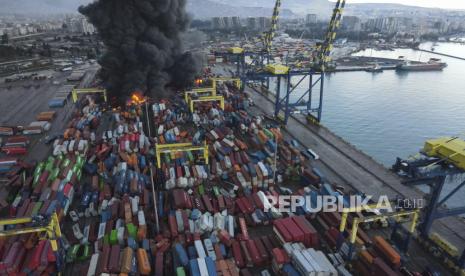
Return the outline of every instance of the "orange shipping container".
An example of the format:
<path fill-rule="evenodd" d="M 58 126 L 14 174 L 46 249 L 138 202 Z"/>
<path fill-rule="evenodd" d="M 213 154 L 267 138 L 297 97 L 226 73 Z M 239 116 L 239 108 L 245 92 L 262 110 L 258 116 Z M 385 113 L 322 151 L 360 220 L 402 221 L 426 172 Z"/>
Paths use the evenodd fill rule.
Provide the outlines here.
<path fill-rule="evenodd" d="M 132 261 L 133 255 L 133 251 L 130 247 L 126 247 L 123 251 L 122 259 L 121 261 L 121 265 L 120 269 L 121 273 L 127 273 L 131 272 Z"/>
<path fill-rule="evenodd" d="M 385 239 L 380 236 L 376 236 L 372 239 L 374 240 L 374 245 L 377 251 L 381 254 L 382 254 L 383 259 L 384 259 L 396 268 L 400 266 L 400 255 L 395 250 Z"/>
<path fill-rule="evenodd" d="M 140 248 L 137 251 L 137 257 L 139 273 L 143 275 L 149 275 L 151 271 L 151 269 L 147 254 L 147 253 L 144 249 Z"/>
<path fill-rule="evenodd" d="M 366 264 L 367 265 L 371 265 L 373 262 L 373 256 L 366 250 L 361 250 L 359 256 L 360 254 L 360 260 Z"/>

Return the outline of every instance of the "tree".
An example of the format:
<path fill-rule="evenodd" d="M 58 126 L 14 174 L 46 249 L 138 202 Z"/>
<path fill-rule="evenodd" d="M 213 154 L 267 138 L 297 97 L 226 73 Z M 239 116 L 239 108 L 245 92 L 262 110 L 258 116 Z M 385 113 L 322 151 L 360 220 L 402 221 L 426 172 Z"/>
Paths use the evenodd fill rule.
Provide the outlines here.
<path fill-rule="evenodd" d="M 1 43 L 4 44 L 8 44 L 9 42 L 9 37 L 7 33 L 4 33 L 2 36 Z"/>

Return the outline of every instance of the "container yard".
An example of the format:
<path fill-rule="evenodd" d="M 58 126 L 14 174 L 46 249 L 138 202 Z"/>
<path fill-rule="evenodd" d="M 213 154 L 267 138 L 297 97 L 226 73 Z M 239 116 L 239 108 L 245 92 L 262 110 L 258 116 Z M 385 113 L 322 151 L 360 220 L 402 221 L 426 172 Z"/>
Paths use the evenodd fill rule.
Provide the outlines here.
<path fill-rule="evenodd" d="M 158 100 L 131 96 L 126 106 L 108 109 L 103 94 L 85 94 L 99 89 L 83 89 L 76 103 L 68 102 L 65 108 L 46 109 L 49 99 L 43 98 L 44 109 L 30 118 L 41 123 L 26 127 L 2 127 L 1 190 L 0 204 L 3 211 L 0 268 L 4 274 L 89 275 L 393 275 L 431 275 L 436 271 L 444 274 L 461 272 L 453 265 L 448 267 L 422 247 L 416 239 L 415 225 L 419 209 L 397 209 L 390 213 L 354 208 L 348 202 L 349 195 L 364 196 L 362 186 L 352 186 L 342 167 L 339 174 L 329 165 L 328 154 L 315 145 L 309 152 L 307 142 L 289 127 L 285 128 L 264 112 L 266 99 L 252 90 L 240 91 L 238 80 L 225 77 L 215 79 L 207 69 L 202 83 L 208 87 L 176 92 L 175 98 Z M 331 212 L 313 211 L 306 205 L 299 206 L 293 211 L 280 211 L 279 204 L 270 203 L 270 197 L 277 199 L 287 195 L 301 195 L 312 204 L 319 195 L 341 195 L 345 210 Z M 411 229 L 412 240 L 408 249 L 402 247 Z M 80 82 L 79 88 L 88 88 L 92 80 Z M 390 193 L 385 186 L 377 194 Z"/>
<path fill-rule="evenodd" d="M 96 1 L 78 9 L 98 32 L 106 51 L 96 53 L 102 67 L 76 59 L 75 66 L 47 73 L 51 77 L 7 79 L 0 91 L 0 275 L 177 275 L 206 276 L 291 275 L 318 276 L 465 275 L 465 221 L 457 215 L 465 213 L 465 208 L 448 209 L 444 203 L 455 191 L 440 200 L 444 181 L 435 186 L 437 177 L 430 178 L 432 190 L 429 194 L 406 184 L 405 180 L 377 163 L 321 125 L 325 73 L 332 70 L 341 71 L 364 70 L 372 72 L 396 68 L 397 60 L 354 57 L 335 63 L 329 59 L 345 4 L 344 0 L 336 1 L 323 41 L 303 41 L 284 36 L 276 37 L 281 1 L 276 0 L 268 32 L 258 39 L 245 43 L 223 43 L 204 56 L 212 67 L 196 68 L 196 55 L 184 51 L 180 35 L 189 27 L 184 1 L 174 1 L 161 14 L 157 1 L 139 1 L 132 3 Z M 429 167 L 447 160 L 463 168 L 463 143 L 452 137 L 428 141 L 425 147 Z M 397 173 L 417 174 L 416 161 L 398 160 Z M 290 94 L 308 77 L 309 89 L 295 102 L 290 102 Z M 312 92 L 317 93 L 319 105 L 312 105 Z M 270 81 L 276 82 L 275 92 L 270 85 Z"/>

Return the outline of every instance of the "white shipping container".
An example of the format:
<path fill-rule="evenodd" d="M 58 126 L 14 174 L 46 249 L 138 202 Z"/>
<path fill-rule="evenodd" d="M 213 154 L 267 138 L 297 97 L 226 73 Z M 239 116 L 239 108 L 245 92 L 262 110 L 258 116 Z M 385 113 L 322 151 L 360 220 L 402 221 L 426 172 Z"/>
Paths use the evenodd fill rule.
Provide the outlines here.
<path fill-rule="evenodd" d="M 295 266 L 303 275 L 308 276 L 316 276 L 316 274 L 313 268 L 300 251 L 294 250 L 292 253 L 292 261 Z"/>
<path fill-rule="evenodd" d="M 79 227 L 79 223 L 78 225 L 77 223 L 72 226 L 73 233 L 75 237 L 77 240 L 81 240 L 83 237 L 83 235 Z"/>
<path fill-rule="evenodd" d="M 216 261 L 216 254 L 214 250 L 213 244 L 211 240 L 207 238 L 207 239 L 204 240 L 204 243 L 207 254 L 213 261 Z"/>
<path fill-rule="evenodd" d="M 134 196 L 136 197 L 130 197 L 131 205 L 132 214 L 135 215 L 136 215 L 138 211 L 139 201 L 139 196 Z"/>
<path fill-rule="evenodd" d="M 200 273 L 200 276 L 209 276 L 205 260 L 204 258 L 197 258 L 197 261 Z"/>
<path fill-rule="evenodd" d="M 230 215 L 228 215 L 228 231 L 231 238 L 234 238 L 235 233 L 234 232 L 234 217 Z"/>
<path fill-rule="evenodd" d="M 317 258 L 316 258 L 306 250 L 305 251 L 301 251 L 302 254 L 308 262 L 313 268 L 314 272 L 315 270 L 315 275 L 320 276 L 325 276 L 328 274 L 325 274 L 325 270 L 324 265 L 322 268 L 322 264 L 319 264 Z"/>
<path fill-rule="evenodd" d="M 338 270 L 339 275 L 344 276 L 352 276 L 352 274 L 343 266 L 345 265 L 341 265 L 337 267 L 337 272 Z"/>
<path fill-rule="evenodd" d="M 328 275 L 337 275 L 337 271 L 336 269 L 330 262 L 323 252 L 319 251 L 315 251 L 314 249 L 310 249 L 316 252 L 315 253 L 315 254 L 318 258 L 320 263 L 324 264 L 327 269 L 328 273 Z"/>
<path fill-rule="evenodd" d="M 201 258 L 205 258 L 206 256 L 206 254 L 203 246 L 201 241 L 199 240 L 195 240 L 194 243 L 195 248 L 197 252 L 197 256 Z"/>
<path fill-rule="evenodd" d="M 184 230 L 184 225 L 182 215 L 180 210 L 177 210 L 175 213 L 176 223 L 177 221 L 178 232 L 183 232 Z"/>
<path fill-rule="evenodd" d="M 106 222 L 103 222 L 99 224 L 99 227 L 97 239 L 99 239 L 103 238 L 105 234 Z"/>
<path fill-rule="evenodd" d="M 138 219 L 139 225 L 146 225 L 145 215 L 143 210 L 139 210 L 138 213 Z"/>
<path fill-rule="evenodd" d="M 96 275 L 96 271 L 99 258 L 99 253 L 96 253 L 92 255 L 88 270 L 87 275 L 88 276 L 94 276 Z"/>

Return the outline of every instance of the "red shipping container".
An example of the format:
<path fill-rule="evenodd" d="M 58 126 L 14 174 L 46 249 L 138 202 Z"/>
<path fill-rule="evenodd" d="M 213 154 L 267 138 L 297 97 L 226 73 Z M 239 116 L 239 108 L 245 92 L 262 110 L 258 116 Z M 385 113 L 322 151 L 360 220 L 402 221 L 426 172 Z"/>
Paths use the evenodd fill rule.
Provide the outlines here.
<path fill-rule="evenodd" d="M 110 255 L 108 263 L 108 269 L 110 273 L 119 273 L 120 265 L 119 258 L 120 260 L 120 246 L 118 245 L 113 245 L 112 247 L 111 245 Z"/>
<path fill-rule="evenodd" d="M 254 240 L 247 240 L 247 249 L 248 249 L 253 262 L 255 266 L 263 266 L 265 262 L 265 260 L 262 260 L 261 256 L 255 243 Z"/>
<path fill-rule="evenodd" d="M 254 239 L 255 244 L 258 250 L 262 260 L 264 263 L 268 263 L 269 259 L 270 259 L 269 254 L 260 238 L 256 238 L 258 239 Z"/>
<path fill-rule="evenodd" d="M 264 210 L 264 206 L 262 201 L 260 199 L 257 193 L 254 193 L 252 196 L 253 199 L 255 204 L 259 209 Z"/>
<path fill-rule="evenodd" d="M 240 272 L 240 276 L 252 276 L 251 272 L 246 268 L 245 269 L 241 269 Z"/>
<path fill-rule="evenodd" d="M 215 256 L 216 254 L 216 260 L 223 260 L 223 256 L 221 252 L 221 248 L 219 244 L 217 242 L 214 246 Z"/>
<path fill-rule="evenodd" d="M 241 248 L 239 243 L 237 241 L 233 240 L 232 243 L 232 253 L 235 260 L 236 265 L 240 268 L 244 268 L 245 266 L 245 261 L 243 256 L 241 252 Z"/>
<path fill-rule="evenodd" d="M 164 259 L 164 255 L 163 252 L 158 252 L 155 257 L 155 276 L 163 276 Z"/>
<path fill-rule="evenodd" d="M 40 257 L 40 264 L 38 270 L 40 271 L 44 271 L 47 267 L 49 263 L 49 251 L 52 251 L 50 241 L 46 240 L 46 242 L 44 246 L 44 248 Z"/>
<path fill-rule="evenodd" d="M 178 230 L 176 219 L 174 215 L 170 214 L 168 217 L 168 222 L 170 230 L 171 236 L 174 237 L 178 236 Z"/>
<path fill-rule="evenodd" d="M 27 153 L 27 149 L 23 147 L 3 147 L 1 151 L 7 155 L 23 155 Z"/>
<path fill-rule="evenodd" d="M 218 231 L 218 236 L 221 242 L 228 247 L 232 246 L 231 245 L 231 238 L 229 234 L 226 230 L 222 229 Z"/>
<path fill-rule="evenodd" d="M 240 245 L 242 250 L 243 255 L 245 258 L 247 268 L 248 267 L 253 267 L 253 261 L 247 244 L 246 241 L 240 241 Z"/>
<path fill-rule="evenodd" d="M 34 247 L 33 252 L 33 254 L 29 262 L 28 261 L 27 269 L 30 271 L 34 271 L 39 268 L 40 262 L 40 258 L 46 242 L 46 240 L 42 240 L 41 242 L 40 240 L 36 247 Z"/>
<path fill-rule="evenodd" d="M 187 204 L 187 194 L 184 190 L 176 189 L 174 190 L 172 190 L 172 194 L 174 203 L 175 209 L 182 209 L 186 208 Z"/>
<path fill-rule="evenodd" d="M 27 251 L 25 247 L 21 247 L 15 260 L 14 264 L 10 267 L 8 268 L 8 272 L 11 274 L 16 273 L 18 272 L 27 254 Z"/>
<path fill-rule="evenodd" d="M 332 248 L 336 247 L 338 238 L 339 236 L 339 231 L 333 227 L 332 227 L 325 233 L 325 237 L 327 242 Z"/>
<path fill-rule="evenodd" d="M 395 276 L 399 274 L 397 273 L 393 270 L 380 258 L 375 258 L 373 262 L 373 275 L 382 276 Z"/>
<path fill-rule="evenodd" d="M 242 198 L 237 198 L 235 201 L 237 206 L 239 210 L 242 214 L 246 214 L 247 213 L 246 206 L 245 208 L 243 201 L 242 203 Z"/>
<path fill-rule="evenodd" d="M 316 235 L 317 235 L 315 229 L 310 228 L 306 222 L 306 219 L 302 216 L 295 216 L 293 217 L 292 218 L 293 222 L 297 225 L 304 235 L 304 240 L 303 242 L 306 247 L 313 247 L 316 245 L 314 245 L 312 237 Z"/>
<path fill-rule="evenodd" d="M 243 196 L 242 201 L 244 204 L 245 209 L 246 207 L 247 214 L 251 214 L 255 209 L 253 206 L 253 203 L 249 201 L 249 198 L 245 197 L 244 198 Z"/>
<path fill-rule="evenodd" d="M 292 237 L 292 241 L 295 242 L 304 242 L 305 238 L 304 234 L 301 229 L 297 226 L 291 217 L 289 217 L 282 220 L 284 225 L 288 230 Z"/>
<path fill-rule="evenodd" d="M 260 237 L 260 238 L 267 251 L 268 252 L 272 252 L 272 251 L 274 248 L 268 236 L 264 236 Z"/>
<path fill-rule="evenodd" d="M 249 236 L 245 220 L 244 218 L 240 217 L 239 220 L 239 224 L 244 240 L 248 240 L 249 238 Z"/>
<path fill-rule="evenodd" d="M 187 233 L 189 230 L 189 220 L 187 212 L 184 210 L 181 211 L 181 212 L 184 228 Z"/>
<path fill-rule="evenodd" d="M 202 194 L 202 199 L 205 206 L 208 212 L 212 213 L 213 215 L 214 211 L 214 210 L 210 199 L 208 195 L 204 194 L 203 196 Z"/>
<path fill-rule="evenodd" d="M 9 270 L 8 269 L 14 264 L 17 257 L 20 252 L 20 248 L 24 247 L 23 246 L 21 242 L 17 241 L 13 243 L 13 244 L 10 248 L 6 253 L 6 255 L 3 259 L 2 264 L 2 270 L 5 269 Z"/>
<path fill-rule="evenodd" d="M 282 220 L 275 220 L 273 223 L 274 227 L 274 231 L 277 236 L 279 237 L 280 241 L 284 243 L 286 242 L 290 242 L 292 241 L 292 237 L 288 230 L 284 225 Z"/>
<path fill-rule="evenodd" d="M 290 259 L 287 253 L 284 249 L 280 248 L 275 248 L 272 250 L 272 254 L 275 261 L 279 264 L 284 264 L 289 262 L 290 260 Z"/>

